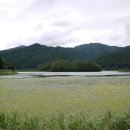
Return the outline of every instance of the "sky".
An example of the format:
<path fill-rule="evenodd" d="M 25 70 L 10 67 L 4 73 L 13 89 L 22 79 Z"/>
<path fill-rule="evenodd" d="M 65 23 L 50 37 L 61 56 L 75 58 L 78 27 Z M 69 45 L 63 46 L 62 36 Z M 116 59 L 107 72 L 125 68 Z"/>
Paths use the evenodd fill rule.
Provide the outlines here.
<path fill-rule="evenodd" d="M 81 44 L 94 43 L 101 43 L 114 46 L 126 46 L 130 45 L 130 0 L 0 0 L 0 50 L 11 48 L 22 45 L 30 45 L 34 43 L 38 43 L 49 46 L 54 46 L 73 47 Z"/>

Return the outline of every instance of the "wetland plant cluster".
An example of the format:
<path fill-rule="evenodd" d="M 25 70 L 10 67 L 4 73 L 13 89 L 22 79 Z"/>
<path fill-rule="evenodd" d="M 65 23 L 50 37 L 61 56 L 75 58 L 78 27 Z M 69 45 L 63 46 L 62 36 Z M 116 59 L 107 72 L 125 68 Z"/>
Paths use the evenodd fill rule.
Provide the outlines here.
<path fill-rule="evenodd" d="M 130 128 L 130 113 L 124 114 L 119 116 L 115 116 L 109 111 L 108 111 L 103 115 L 93 117 L 89 115 L 84 113 L 80 113 L 76 115 L 72 115 L 68 116 L 64 114 L 59 114 L 58 116 L 50 117 L 52 118 L 47 118 L 35 116 L 31 117 L 26 114 L 25 114 L 24 118 L 22 117 L 17 113 L 10 114 L 0 113 L 0 130 L 129 130 Z"/>

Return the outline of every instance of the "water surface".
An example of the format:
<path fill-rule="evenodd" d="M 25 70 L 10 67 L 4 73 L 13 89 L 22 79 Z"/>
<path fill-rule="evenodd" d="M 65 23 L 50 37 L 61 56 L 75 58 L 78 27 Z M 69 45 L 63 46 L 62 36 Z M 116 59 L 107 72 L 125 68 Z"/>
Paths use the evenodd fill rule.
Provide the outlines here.
<path fill-rule="evenodd" d="M 42 77 L 57 76 L 86 76 L 90 77 L 103 76 L 126 76 L 130 75 L 130 74 L 129 72 L 125 72 L 111 71 L 103 71 L 99 72 L 18 72 L 18 74 L 14 75 L 12 75 L 0 76 L 0 78 L 25 78 L 38 77 Z"/>

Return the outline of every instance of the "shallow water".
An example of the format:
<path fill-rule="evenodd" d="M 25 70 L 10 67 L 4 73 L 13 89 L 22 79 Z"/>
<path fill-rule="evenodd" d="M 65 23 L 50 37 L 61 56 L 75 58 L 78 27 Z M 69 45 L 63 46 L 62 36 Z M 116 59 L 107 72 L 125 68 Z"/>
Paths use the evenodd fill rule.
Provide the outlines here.
<path fill-rule="evenodd" d="M 8 75 L 0 76 L 0 78 L 25 78 L 38 77 L 42 77 L 57 76 L 86 76 L 90 77 L 103 76 L 126 76 L 130 75 L 130 73 L 126 72 L 110 71 L 102 71 L 100 72 L 18 72 L 18 74 L 14 75 Z"/>

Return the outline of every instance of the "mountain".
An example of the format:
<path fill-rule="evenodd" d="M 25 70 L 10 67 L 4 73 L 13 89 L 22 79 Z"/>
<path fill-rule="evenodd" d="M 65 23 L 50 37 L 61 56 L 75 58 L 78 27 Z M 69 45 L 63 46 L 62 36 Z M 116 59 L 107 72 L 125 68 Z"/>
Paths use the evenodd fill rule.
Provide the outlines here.
<path fill-rule="evenodd" d="M 75 59 L 84 60 L 94 60 L 101 64 L 104 68 L 107 67 L 104 63 L 103 65 L 105 59 L 109 57 L 110 59 L 110 61 L 106 61 L 108 65 L 111 60 L 112 58 L 114 59 L 116 59 L 116 55 L 123 58 L 120 58 L 120 62 L 124 61 L 127 62 L 126 60 L 128 60 L 130 56 L 128 55 L 130 54 L 129 47 L 122 47 L 110 46 L 98 43 L 94 43 L 86 44 L 74 47 L 74 48 L 53 47 L 50 47 L 36 43 L 29 46 L 16 47 L 16 48 L 0 51 L 0 57 L 4 58 L 6 61 L 12 64 L 18 69 L 34 69 L 40 64 L 46 63 L 58 60 L 73 60 L 71 59 L 77 60 Z M 130 68 L 129 64 L 128 65 Z M 126 52 L 127 50 L 127 54 Z M 114 57 L 115 54 L 115 58 Z"/>
<path fill-rule="evenodd" d="M 97 59 L 96 58 L 97 63 L 99 63 L 103 68 L 111 70 L 112 69 L 119 69 L 126 68 L 130 68 L 130 46 L 126 46 L 128 47 L 120 48 L 119 48 L 111 53 L 107 55 L 105 55 Z"/>
<path fill-rule="evenodd" d="M 89 60 L 93 59 L 94 60 L 103 55 L 106 55 L 114 51 L 120 47 L 112 46 L 110 46 L 98 43 L 89 43 L 91 44 L 87 44 L 76 46 L 75 48 L 76 54 L 77 52 L 79 57 L 80 56 L 79 58 L 84 60 L 89 59 Z M 81 57 L 80 55 L 81 53 Z"/>
<path fill-rule="evenodd" d="M 37 67 L 37 65 L 41 64 L 42 63 L 50 62 L 54 60 L 64 59 L 65 60 L 70 59 L 69 55 L 65 54 L 63 50 L 58 48 L 43 46 L 45 45 L 41 45 L 37 43 L 35 44 L 33 44 L 33 45 L 22 48 L 11 49 L 9 50 L 1 51 L 0 53 L 0 57 L 4 58 L 7 61 L 12 64 L 18 69 L 33 69 Z"/>

